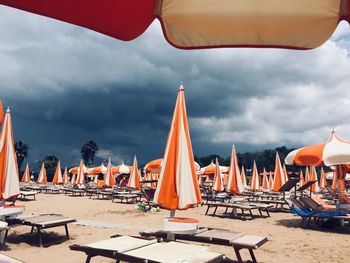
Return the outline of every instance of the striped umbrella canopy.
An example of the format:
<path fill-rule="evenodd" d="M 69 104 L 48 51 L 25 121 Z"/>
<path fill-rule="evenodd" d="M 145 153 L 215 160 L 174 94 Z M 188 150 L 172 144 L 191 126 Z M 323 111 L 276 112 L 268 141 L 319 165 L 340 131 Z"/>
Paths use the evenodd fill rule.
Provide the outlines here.
<path fill-rule="evenodd" d="M 84 185 L 85 183 L 85 168 L 84 170 L 85 165 L 84 165 L 82 160 L 81 159 L 80 163 L 77 173 L 77 175 L 76 179 L 75 184 L 80 185 Z"/>
<path fill-rule="evenodd" d="M 27 163 L 25 170 L 22 177 L 21 182 L 25 183 L 29 183 L 30 181 L 30 177 L 29 164 Z"/>
<path fill-rule="evenodd" d="M 325 173 L 323 167 L 321 167 L 320 178 L 319 187 L 321 188 L 325 188 L 327 184 L 326 179 L 327 181 L 327 173 Z"/>
<path fill-rule="evenodd" d="M 153 160 L 146 164 L 144 168 L 145 173 L 154 173 L 159 174 L 160 172 L 163 161 L 163 158 L 158 159 L 154 160 Z M 195 164 L 196 171 L 198 171 L 202 168 L 200 166 L 196 161 Z"/>
<path fill-rule="evenodd" d="M 287 165 L 283 164 L 283 169 L 284 181 L 287 182 L 288 180 L 288 175 L 287 171 L 286 166 Z"/>
<path fill-rule="evenodd" d="M 304 174 L 303 176 L 303 172 L 304 171 L 300 170 L 300 175 L 299 176 L 300 178 L 299 183 L 299 187 L 303 186 L 305 183 Z"/>
<path fill-rule="evenodd" d="M 64 172 L 63 177 L 63 181 L 64 185 L 68 184 L 69 182 L 69 180 L 67 168 L 66 166 Z"/>
<path fill-rule="evenodd" d="M 133 162 L 133 166 L 131 174 L 130 174 L 127 186 L 131 188 L 137 189 L 141 188 L 140 178 L 140 174 L 138 168 L 136 156 L 135 154 Z"/>
<path fill-rule="evenodd" d="M 108 162 L 107 169 L 107 170 L 104 176 L 104 184 L 108 187 L 113 187 L 115 184 L 116 183 L 114 175 L 112 172 L 112 166 L 110 157 Z"/>
<path fill-rule="evenodd" d="M 241 172 L 241 176 L 244 188 L 245 188 L 249 187 L 247 185 L 246 173 L 245 172 L 245 168 L 242 164 Z"/>
<path fill-rule="evenodd" d="M 283 185 L 286 183 L 284 173 L 280 160 L 278 152 L 276 152 L 275 170 L 274 173 L 274 181 L 272 189 L 273 191 L 278 192 L 282 185 Z"/>
<path fill-rule="evenodd" d="M 202 174 L 206 175 L 210 175 L 215 174 L 216 170 L 216 163 L 215 165 L 213 161 L 209 164 L 210 165 L 201 168 L 199 173 Z M 225 166 L 220 166 L 220 171 L 223 173 L 227 173 L 229 169 L 229 167 Z"/>
<path fill-rule="evenodd" d="M 7 109 L 2 125 L 0 136 L 0 199 L 6 199 L 17 196 L 20 192 L 19 185 L 19 176 L 18 171 L 17 160 L 15 151 L 14 146 L 14 142 L 11 113 L 9 109 Z"/>
<path fill-rule="evenodd" d="M 125 165 L 123 161 L 122 162 L 121 164 L 117 166 L 113 166 L 111 169 L 111 170 L 114 175 L 117 174 L 130 174 L 132 169 L 132 166 Z"/>
<path fill-rule="evenodd" d="M 317 173 L 315 166 L 311 166 L 310 169 L 310 180 L 313 181 L 315 180 L 316 181 L 311 187 L 311 192 L 316 193 L 317 191 L 318 193 L 320 189 L 319 189 Z"/>
<path fill-rule="evenodd" d="M 37 183 L 43 184 L 47 184 L 47 176 L 45 167 L 44 162 L 43 162 L 41 167 L 37 181 Z"/>
<path fill-rule="evenodd" d="M 128 41 L 139 37 L 155 19 L 159 19 L 165 39 L 173 46 L 186 49 L 222 47 L 272 47 L 298 49 L 311 49 L 321 45 L 330 38 L 341 20 L 350 21 L 349 15 L 348 0 L 288 0 L 284 1 L 276 0 L 265 0 L 262 5 L 260 0 L 222 0 L 218 1 L 210 0 L 193 0 L 144 0 L 140 1 L 120 0 L 106 0 L 102 1 L 94 0 L 49 0 L 0 0 L 1 4 L 64 21 L 73 24 L 85 27 L 118 39 Z"/>
<path fill-rule="evenodd" d="M 322 166 L 332 166 L 339 165 L 350 164 L 350 142 L 339 138 L 333 130 L 331 136 L 326 142 L 320 144 L 304 147 L 293 151 L 289 153 L 285 159 L 285 163 L 288 165 L 293 165 Z"/>
<path fill-rule="evenodd" d="M 64 181 L 63 178 L 61 170 L 60 160 L 59 159 L 56 169 L 52 182 L 54 184 L 63 184 Z"/>
<path fill-rule="evenodd" d="M 80 166 L 81 165 L 74 167 L 71 168 L 71 170 L 70 168 L 68 172 L 71 174 L 78 174 L 78 173 Z M 88 171 L 88 168 L 83 164 L 83 171 L 85 175 Z M 82 161 L 83 160 L 79 161 L 82 162 Z"/>
<path fill-rule="evenodd" d="M 227 190 L 225 191 L 235 194 L 240 194 L 244 192 L 244 185 L 242 180 L 242 176 L 239 169 L 237 156 L 235 148 L 233 144 L 232 149 L 230 161 L 229 172 L 228 176 L 229 176 L 227 188 Z"/>
<path fill-rule="evenodd" d="M 71 178 L 70 184 L 71 183 L 72 185 L 76 185 L 76 174 L 73 174 Z"/>
<path fill-rule="evenodd" d="M 176 103 L 166 145 L 163 162 L 157 187 L 154 198 L 154 201 L 164 208 L 172 210 L 179 209 L 187 209 L 201 203 L 201 196 L 197 178 L 189 130 L 187 116 L 184 91 L 184 87 L 181 85 L 179 89 Z"/>
<path fill-rule="evenodd" d="M 253 167 L 253 172 L 251 180 L 250 189 L 253 191 L 259 191 L 260 189 L 259 175 L 258 170 L 256 164 L 256 163 L 254 160 Z"/>
<path fill-rule="evenodd" d="M 91 170 L 91 173 L 95 175 L 101 174 L 102 172 L 102 174 L 106 173 L 107 167 L 106 169 L 106 165 L 105 167 L 103 163 L 101 165 L 97 167 L 93 167 Z"/>
<path fill-rule="evenodd" d="M 269 182 L 267 173 L 264 167 L 263 172 L 262 187 L 262 188 L 267 189 L 269 188 Z"/>
<path fill-rule="evenodd" d="M 219 162 L 217 158 L 216 159 L 216 166 L 214 180 L 213 186 L 213 190 L 217 192 L 222 192 L 224 189 L 223 178 L 222 171 L 221 173 Z"/>

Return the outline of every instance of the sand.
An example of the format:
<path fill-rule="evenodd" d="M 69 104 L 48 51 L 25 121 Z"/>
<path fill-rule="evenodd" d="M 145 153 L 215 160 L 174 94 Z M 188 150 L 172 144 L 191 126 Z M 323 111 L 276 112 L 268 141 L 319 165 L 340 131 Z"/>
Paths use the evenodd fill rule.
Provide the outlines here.
<path fill-rule="evenodd" d="M 1 253 L 28 263 L 46 262 L 55 263 L 78 263 L 85 262 L 86 256 L 82 253 L 69 250 L 69 246 L 73 244 L 86 244 L 109 238 L 111 235 L 120 234 L 137 235 L 140 230 L 157 230 L 161 228 L 163 218 L 168 216 L 169 212 L 165 210 L 157 213 L 139 213 L 134 204 L 125 204 L 113 203 L 109 200 L 97 200 L 86 197 L 71 197 L 62 195 L 39 194 L 36 201 L 29 201 L 25 202 L 17 201 L 15 205 L 25 205 L 26 209 L 25 214 L 58 213 L 89 223 L 95 222 L 96 225 L 113 224 L 114 228 L 105 229 L 99 226 L 85 226 L 70 224 L 69 228 L 71 239 L 66 241 L 64 235 L 64 227 L 55 228 L 46 230 L 44 236 L 44 247 L 38 247 L 37 239 L 33 235 L 29 235 L 30 228 L 25 226 L 16 227 L 11 229 L 6 244 L 2 249 Z M 194 218 L 199 220 L 201 226 L 216 227 L 245 232 L 246 234 L 267 236 L 269 241 L 255 252 L 258 262 L 347 262 L 349 255 L 348 251 L 350 244 L 350 226 L 338 227 L 331 229 L 326 229 L 319 226 L 313 226 L 309 229 L 298 228 L 299 218 L 289 213 L 271 213 L 271 218 L 259 218 L 245 221 L 229 218 L 208 216 L 204 215 L 206 207 L 199 207 L 189 210 L 176 212 L 177 216 Z M 211 251 L 225 254 L 231 258 L 236 259 L 232 248 L 220 246 L 210 246 Z M 97 257 L 90 262 L 116 262 L 113 260 Z M 247 260 L 249 256 L 248 252 L 243 252 L 243 258 Z"/>

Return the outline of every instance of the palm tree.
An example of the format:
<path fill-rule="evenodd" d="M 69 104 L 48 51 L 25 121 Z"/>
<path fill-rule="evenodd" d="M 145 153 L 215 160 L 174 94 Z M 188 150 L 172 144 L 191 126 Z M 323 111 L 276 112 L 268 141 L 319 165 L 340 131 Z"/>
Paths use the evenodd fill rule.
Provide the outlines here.
<path fill-rule="evenodd" d="M 27 144 L 21 140 L 17 142 L 15 142 L 15 149 L 17 158 L 18 170 L 19 171 L 20 171 L 22 164 L 25 158 L 27 158 L 28 154 L 28 150 L 29 148 Z"/>
<path fill-rule="evenodd" d="M 98 150 L 98 147 L 95 141 L 91 140 L 89 141 L 83 145 L 80 152 L 81 152 L 82 159 L 84 160 L 85 165 L 90 166 L 94 165 L 93 164 L 95 155 Z"/>

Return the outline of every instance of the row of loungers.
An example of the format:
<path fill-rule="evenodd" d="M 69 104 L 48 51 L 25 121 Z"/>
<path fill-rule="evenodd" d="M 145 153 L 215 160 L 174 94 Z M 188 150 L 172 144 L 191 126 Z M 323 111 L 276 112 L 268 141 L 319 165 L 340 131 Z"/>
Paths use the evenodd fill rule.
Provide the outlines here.
<path fill-rule="evenodd" d="M 251 255 L 252 262 L 257 262 L 254 251 L 268 241 L 266 237 L 247 235 L 244 233 L 218 229 L 202 228 L 194 233 L 188 234 L 184 234 L 161 231 L 153 232 L 140 232 L 141 237 L 120 236 L 120 235 L 113 236 L 109 239 L 86 245 L 76 245 L 70 246 L 70 250 L 80 251 L 86 253 L 87 257 L 86 262 L 89 263 L 92 258 L 98 256 L 108 257 L 114 259 L 118 262 L 122 261 L 127 262 L 221 262 L 233 262 L 224 255 L 207 251 L 209 247 L 177 242 L 180 241 L 190 241 L 214 245 L 220 245 L 232 247 L 234 249 L 238 262 L 243 262 L 240 250 L 247 249 Z"/>

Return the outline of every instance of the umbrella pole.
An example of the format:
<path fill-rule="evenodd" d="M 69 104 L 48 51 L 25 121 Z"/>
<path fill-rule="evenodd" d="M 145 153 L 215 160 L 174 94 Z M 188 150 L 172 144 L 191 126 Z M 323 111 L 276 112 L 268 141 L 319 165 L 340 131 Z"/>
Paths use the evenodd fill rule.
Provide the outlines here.
<path fill-rule="evenodd" d="M 170 218 L 174 218 L 175 216 L 175 214 L 176 210 L 170 210 Z"/>

